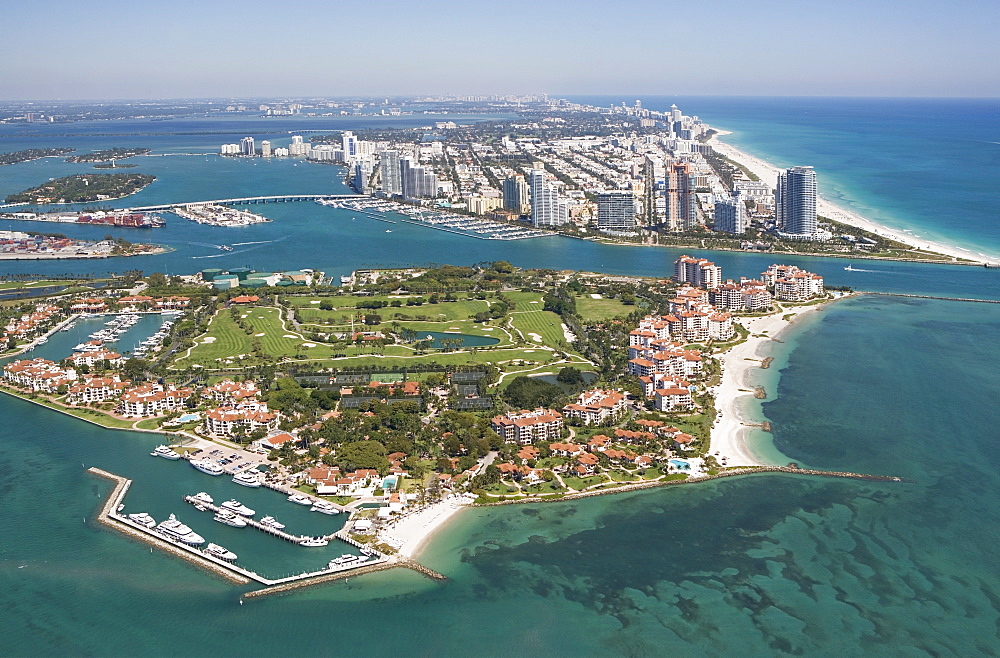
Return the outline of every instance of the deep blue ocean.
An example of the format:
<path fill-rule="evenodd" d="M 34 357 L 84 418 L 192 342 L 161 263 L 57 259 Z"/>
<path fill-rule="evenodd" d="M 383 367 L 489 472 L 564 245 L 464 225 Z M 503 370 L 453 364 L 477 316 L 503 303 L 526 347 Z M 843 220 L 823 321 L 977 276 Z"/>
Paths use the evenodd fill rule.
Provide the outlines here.
<path fill-rule="evenodd" d="M 94 524 L 93 519 L 111 485 L 84 472 L 94 465 L 136 479 L 127 507 L 177 515 L 269 576 L 304 569 L 326 560 L 201 519 L 180 497 L 199 489 L 245 498 L 250 505 L 308 531 L 338 521 L 302 513 L 270 491 L 249 491 L 147 455 L 156 436 L 105 430 L 15 399 L 0 396 L 0 655 L 260 655 L 280 652 L 351 656 L 387 651 L 423 655 L 664 655 L 975 656 L 999 654 L 1000 452 L 997 447 L 1000 305 L 862 295 L 833 304 L 798 323 L 770 347 L 775 365 L 753 375 L 772 395 L 758 407 L 774 431 L 756 437 L 785 458 L 815 467 L 902 476 L 911 482 L 888 484 L 769 474 L 567 503 L 467 510 L 430 542 L 420 560 L 450 577 L 442 584 L 400 569 L 239 605 L 242 590 Z M 989 193 L 996 187 L 1000 134 L 995 101 L 667 98 L 642 98 L 646 107 L 677 105 L 735 133 L 726 139 L 779 165 L 814 164 L 826 196 L 888 224 L 996 254 L 1000 231 Z M 365 264 L 464 263 L 500 258 L 524 265 L 666 276 L 676 251 L 610 246 L 559 238 L 510 243 L 477 240 L 401 223 L 391 226 L 308 203 L 259 206 L 274 223 L 233 230 L 198 226 L 170 216 L 165 230 L 115 232 L 122 237 L 168 243 L 177 250 L 166 256 L 106 261 L 2 264 L 4 271 L 47 273 L 139 269 L 183 274 L 205 267 L 317 267 L 338 275 Z M 117 122 L 46 126 L 34 134 L 0 125 L 0 151 L 49 146 L 149 146 L 154 156 L 134 160 L 159 180 L 133 198 L 135 204 L 342 189 L 337 168 L 303 163 L 223 160 L 213 153 L 246 133 L 279 145 L 295 131 L 359 128 L 368 120 L 274 120 L 226 118 L 159 122 Z M 842 259 L 787 260 L 824 274 L 829 282 L 867 290 L 1000 299 L 999 271 L 973 267 L 854 262 L 865 272 L 845 272 Z M 0 168 L 0 196 L 87 167 L 49 159 Z M 711 252 L 727 276 L 756 275 L 772 261 L 769 257 Z M 100 237 L 106 230 L 58 225 L 65 234 Z M 223 255 L 212 245 L 256 242 Z M 9 222 L 2 227 L 40 230 L 44 225 Z M 405 116 L 408 126 L 432 122 Z"/>

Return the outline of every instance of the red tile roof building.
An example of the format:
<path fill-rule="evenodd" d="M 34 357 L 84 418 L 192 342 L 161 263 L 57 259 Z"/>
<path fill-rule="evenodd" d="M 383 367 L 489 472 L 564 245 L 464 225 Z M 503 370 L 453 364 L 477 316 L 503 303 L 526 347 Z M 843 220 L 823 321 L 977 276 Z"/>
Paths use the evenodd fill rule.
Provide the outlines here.
<path fill-rule="evenodd" d="M 119 408 L 121 414 L 126 416 L 139 417 L 161 415 L 182 408 L 187 400 L 193 393 L 192 389 L 188 388 L 177 389 L 172 385 L 165 386 L 158 383 L 151 383 L 138 386 L 128 390 L 122 396 Z"/>
<path fill-rule="evenodd" d="M 522 410 L 522 411 L 494 417 L 491 421 L 491 426 L 494 431 L 507 442 L 525 445 L 538 441 L 551 441 L 560 438 L 563 425 L 561 413 L 551 409 L 538 408 L 532 411 Z"/>
<path fill-rule="evenodd" d="M 594 389 L 581 393 L 576 402 L 563 406 L 563 415 L 569 418 L 579 418 L 587 425 L 599 424 L 609 419 L 617 418 L 625 409 L 627 402 L 624 394 L 620 391 L 614 391 L 599 389 Z"/>

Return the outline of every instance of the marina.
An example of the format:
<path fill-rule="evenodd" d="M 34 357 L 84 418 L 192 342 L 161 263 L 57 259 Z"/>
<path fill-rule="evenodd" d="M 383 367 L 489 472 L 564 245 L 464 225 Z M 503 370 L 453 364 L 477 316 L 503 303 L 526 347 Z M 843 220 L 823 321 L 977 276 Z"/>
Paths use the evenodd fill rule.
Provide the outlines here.
<path fill-rule="evenodd" d="M 382 222 L 396 223 L 386 217 L 386 213 L 394 213 L 400 216 L 399 221 L 417 224 L 444 231 L 481 239 L 494 240 L 518 240 L 545 237 L 551 237 L 553 233 L 532 228 L 528 226 L 477 217 L 473 217 L 445 211 L 419 207 L 398 202 L 372 198 L 362 200 L 320 199 L 315 202 L 321 205 L 356 212 L 366 217 Z"/>

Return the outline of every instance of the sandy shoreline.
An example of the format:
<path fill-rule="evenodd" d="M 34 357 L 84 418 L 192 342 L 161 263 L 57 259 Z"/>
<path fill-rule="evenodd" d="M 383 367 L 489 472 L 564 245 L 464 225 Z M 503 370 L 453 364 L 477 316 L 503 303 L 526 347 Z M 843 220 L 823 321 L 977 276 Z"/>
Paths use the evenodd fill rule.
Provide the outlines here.
<path fill-rule="evenodd" d="M 1000 264 L 997 260 L 964 248 L 930 241 L 902 231 L 884 226 L 818 197 L 817 202 L 817 212 L 821 215 L 842 223 L 857 227 L 913 247 L 938 253 L 954 258 L 968 259 L 980 263 Z M 731 132 L 715 128 L 719 132 L 707 141 L 717 152 L 745 167 L 773 188 L 777 186 L 777 180 L 780 169 L 729 144 L 719 141 L 718 137 L 731 134 Z"/>
<path fill-rule="evenodd" d="M 722 383 L 715 389 L 716 409 L 722 414 L 711 431 L 710 452 L 720 460 L 725 457 L 727 466 L 741 466 L 768 465 L 754 457 L 747 443 L 747 439 L 753 425 L 758 425 L 764 419 L 753 419 L 742 417 L 739 412 L 739 401 L 745 397 L 754 395 L 753 387 L 747 381 L 748 372 L 754 368 L 759 368 L 764 357 L 760 352 L 763 346 L 774 339 L 796 319 L 808 313 L 824 308 L 826 304 L 816 304 L 789 308 L 766 316 L 736 319 L 750 332 L 751 337 L 718 356 L 723 368 Z"/>
<path fill-rule="evenodd" d="M 391 526 L 381 532 L 379 536 L 381 540 L 397 548 L 400 555 L 411 558 L 415 558 L 419 552 L 434 533 L 463 509 L 468 506 L 467 500 L 454 496 L 446 500 L 426 506 L 392 522 Z"/>

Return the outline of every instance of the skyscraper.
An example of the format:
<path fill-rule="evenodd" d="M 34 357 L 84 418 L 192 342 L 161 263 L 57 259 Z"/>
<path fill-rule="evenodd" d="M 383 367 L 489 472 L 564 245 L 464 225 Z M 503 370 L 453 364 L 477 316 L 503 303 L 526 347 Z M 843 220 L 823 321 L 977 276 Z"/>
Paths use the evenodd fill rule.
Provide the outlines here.
<path fill-rule="evenodd" d="M 734 190 L 729 196 L 718 199 L 715 204 L 715 217 L 714 224 L 715 230 L 732 234 L 741 234 L 745 232 L 747 227 L 746 207 L 741 194 L 739 190 Z"/>
<path fill-rule="evenodd" d="M 271 145 L 269 140 L 265 140 L 261 142 L 261 151 L 262 157 L 272 157 Z"/>
<path fill-rule="evenodd" d="M 345 162 L 350 162 L 354 156 L 358 155 L 357 140 L 351 131 L 344 131 L 342 134 L 342 143 L 343 157 Z"/>
<path fill-rule="evenodd" d="M 815 171 L 812 166 L 796 166 L 779 173 L 775 201 L 775 211 L 777 228 L 783 233 L 795 236 L 813 238 L 817 232 L 817 224 L 816 201 L 817 187 Z"/>
<path fill-rule="evenodd" d="M 406 198 L 432 197 L 437 195 L 437 177 L 430 168 L 426 168 L 418 164 L 410 156 L 400 159 L 400 168 L 402 187 L 402 195 Z"/>
<path fill-rule="evenodd" d="M 308 145 L 304 143 L 302 136 L 294 135 L 292 138 L 289 148 L 289 155 L 294 156 L 303 156 L 308 154 Z"/>
<path fill-rule="evenodd" d="M 635 198 L 632 191 L 611 191 L 597 194 L 598 214 L 597 228 L 602 231 L 619 232 L 633 232 L 636 226 L 635 217 Z"/>
<path fill-rule="evenodd" d="M 240 146 L 240 154 L 246 156 L 255 156 L 255 150 L 254 141 L 253 137 L 248 136 L 241 139 Z"/>
<path fill-rule="evenodd" d="M 543 169 L 532 169 L 529 173 L 532 224 L 536 227 L 553 227 L 562 225 L 569 221 L 569 214 L 568 201 L 560 197 L 556 186 L 547 181 L 547 172 Z"/>
<path fill-rule="evenodd" d="M 692 175 L 689 163 L 671 163 L 666 169 L 665 205 L 665 221 L 669 230 L 674 231 L 689 230 L 697 225 L 697 220 L 694 175 Z"/>
<path fill-rule="evenodd" d="M 403 194 L 400 165 L 399 152 L 392 150 L 385 150 L 380 153 L 380 172 L 383 192 L 388 196 L 398 196 Z"/>
<path fill-rule="evenodd" d="M 517 175 L 506 178 L 503 184 L 503 209 L 520 214 L 526 213 L 529 202 L 529 192 L 528 187 L 522 175 Z"/>

